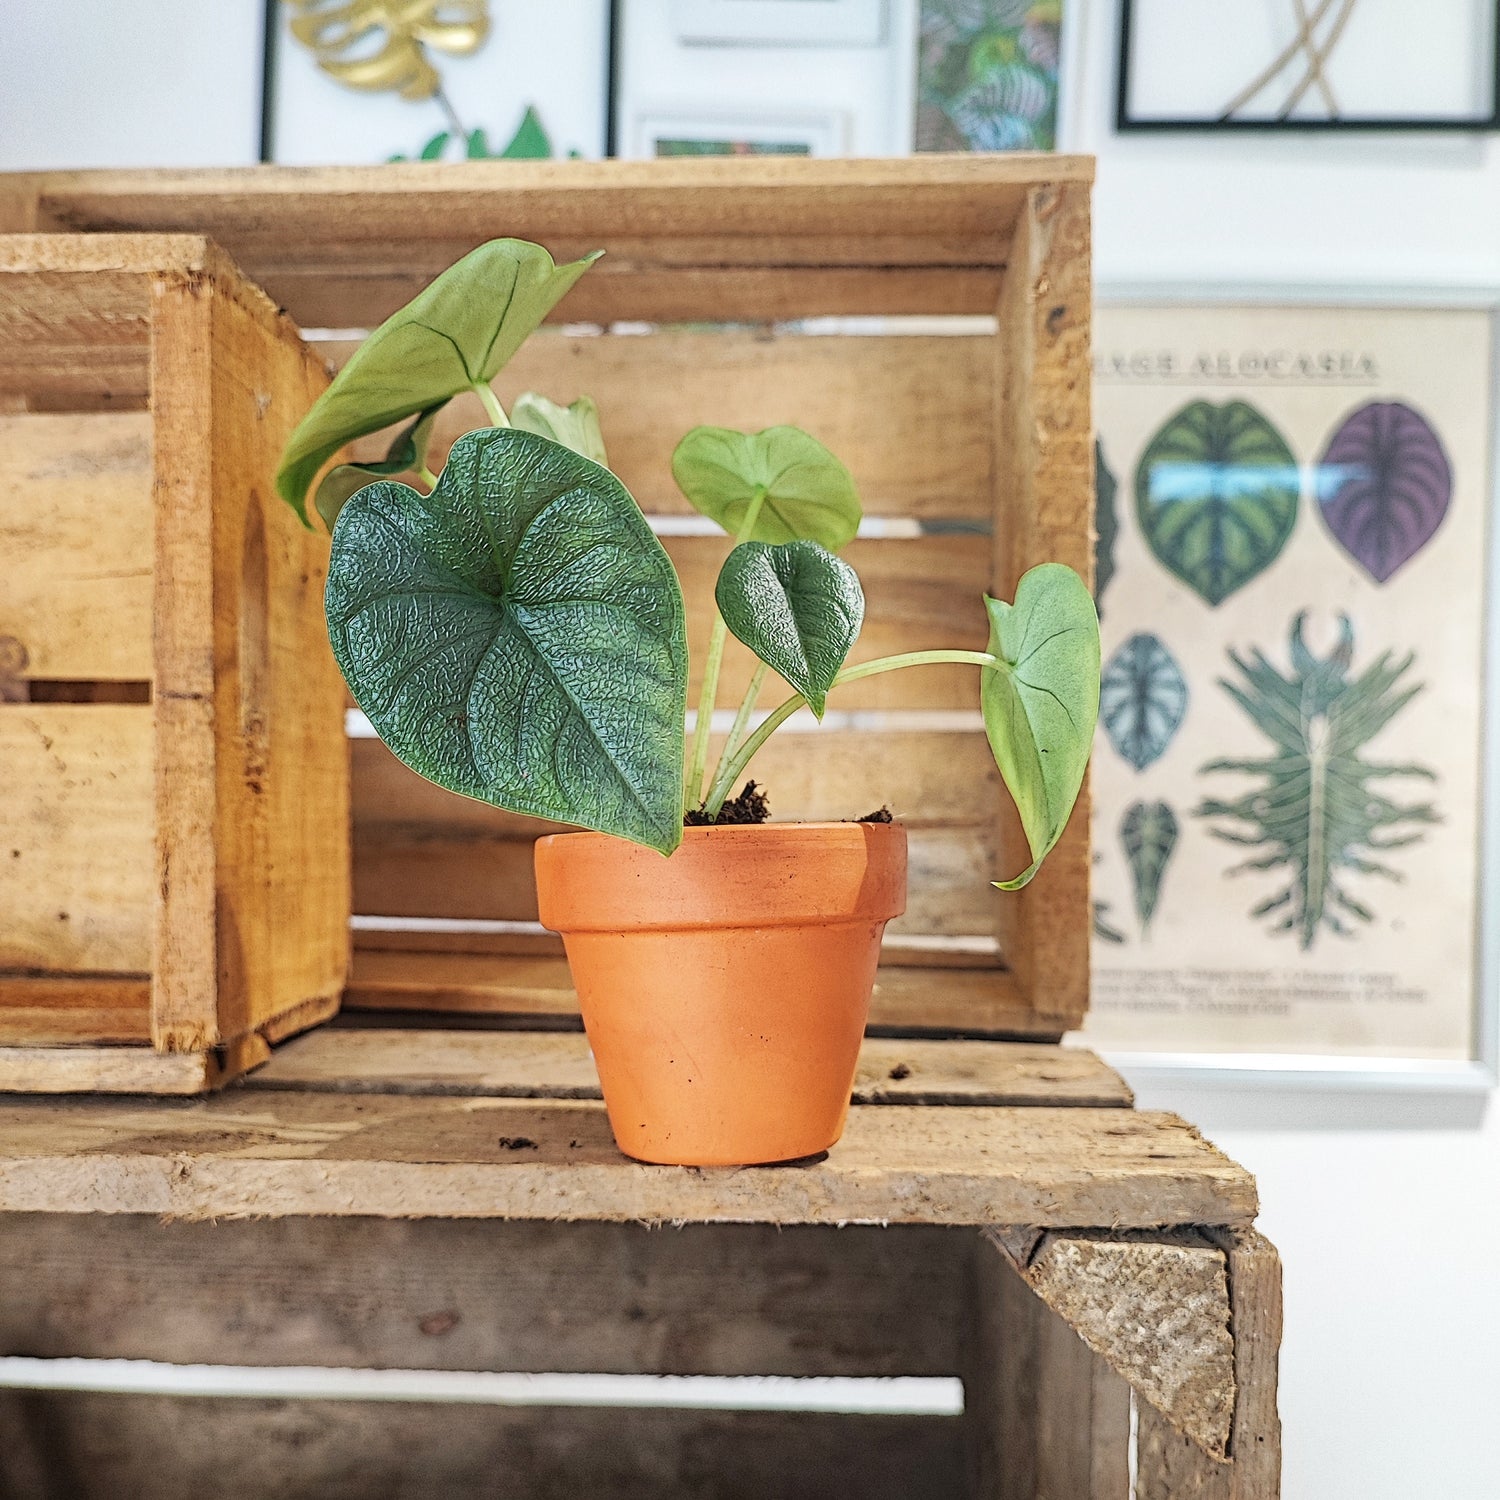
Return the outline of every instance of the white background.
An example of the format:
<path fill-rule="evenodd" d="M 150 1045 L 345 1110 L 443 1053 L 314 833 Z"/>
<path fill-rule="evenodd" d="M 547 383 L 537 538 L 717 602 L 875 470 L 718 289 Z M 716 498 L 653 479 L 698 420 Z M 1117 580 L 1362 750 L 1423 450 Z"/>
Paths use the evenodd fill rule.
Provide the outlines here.
<path fill-rule="evenodd" d="M 1281 1398 L 1286 1440 L 1285 1500 L 1493 1500 L 1500 1490 L 1495 1428 L 1500 1406 L 1500 1128 L 1488 1099 L 1361 1093 L 1270 1093 L 1224 1089 L 1150 1090 L 1141 1103 L 1180 1110 L 1260 1176 L 1265 1228 L 1286 1258 L 1287 1326 Z M 1069 0 L 1076 57 L 1063 119 L 1070 146 L 1098 153 L 1095 272 L 1103 283 L 1417 283 L 1483 290 L 1500 286 L 1500 139 L 1113 137 L 1114 5 L 1105 0 Z M 248 0 L 6 0 L 0 54 L 0 166 L 238 163 L 254 160 L 259 118 L 260 8 Z M 785 89 L 765 96 L 768 109 L 803 110 L 808 102 Z"/>

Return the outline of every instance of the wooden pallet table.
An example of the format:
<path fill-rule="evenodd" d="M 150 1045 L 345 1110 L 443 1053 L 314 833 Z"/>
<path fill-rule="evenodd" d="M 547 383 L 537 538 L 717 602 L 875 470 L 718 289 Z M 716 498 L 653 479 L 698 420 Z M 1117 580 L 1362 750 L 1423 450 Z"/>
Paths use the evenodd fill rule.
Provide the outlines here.
<path fill-rule="evenodd" d="M 823 1159 L 775 1167 L 719 1171 L 640 1166 L 615 1151 L 581 1034 L 337 1027 L 291 1042 L 246 1083 L 205 1101 L 9 1098 L 0 1104 L 0 1350 L 8 1354 L 144 1358 L 183 1363 L 669 1374 L 958 1375 L 965 1381 L 963 1417 L 349 1404 L 29 1392 L 0 1405 L 0 1492 L 29 1497 L 25 1470 L 75 1476 L 69 1494 L 217 1495 L 281 1497 L 470 1492 L 484 1473 L 505 1473 L 507 1495 L 936 1496 L 1126 1500 L 1132 1401 L 1137 1408 L 1136 1496 L 1264 1500 L 1278 1494 L 1279 1263 L 1254 1227 L 1253 1180 L 1176 1116 L 1135 1110 L 1124 1082 L 1087 1051 L 1032 1043 L 869 1040 L 844 1141 Z"/>

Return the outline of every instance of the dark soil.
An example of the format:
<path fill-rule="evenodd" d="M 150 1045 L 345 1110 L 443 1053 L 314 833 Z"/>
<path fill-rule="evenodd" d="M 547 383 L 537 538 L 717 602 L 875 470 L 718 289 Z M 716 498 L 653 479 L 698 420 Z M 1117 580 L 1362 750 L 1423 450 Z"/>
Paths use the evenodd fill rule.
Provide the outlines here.
<path fill-rule="evenodd" d="M 529 1137 L 521 1136 L 511 1137 L 503 1136 L 498 1138 L 498 1145 L 503 1149 L 514 1151 L 539 1149 L 538 1143 Z"/>
<path fill-rule="evenodd" d="M 911 1076 L 911 1069 L 906 1063 L 898 1063 L 889 1072 L 889 1078 L 893 1081 L 901 1081 Z"/>
<path fill-rule="evenodd" d="M 877 824 L 889 824 L 894 821 L 892 812 L 887 805 L 864 815 L 855 821 L 860 823 Z"/>
<path fill-rule="evenodd" d="M 736 797 L 726 800 L 717 817 L 711 819 L 700 809 L 692 809 L 685 813 L 683 821 L 685 826 L 755 825 L 767 822 L 770 817 L 770 807 L 766 793 L 751 779 Z"/>

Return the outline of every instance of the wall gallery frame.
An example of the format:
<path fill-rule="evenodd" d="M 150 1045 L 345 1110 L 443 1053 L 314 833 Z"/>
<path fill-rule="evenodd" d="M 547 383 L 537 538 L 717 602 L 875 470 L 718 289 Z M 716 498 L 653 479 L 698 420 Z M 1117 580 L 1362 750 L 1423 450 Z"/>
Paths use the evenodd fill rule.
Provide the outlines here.
<path fill-rule="evenodd" d="M 648 109 L 635 116 L 629 135 L 628 154 L 638 158 L 685 156 L 838 156 L 847 152 L 848 118 L 835 111 L 815 114 L 720 114 L 694 110 Z"/>
<path fill-rule="evenodd" d="M 1214 0 L 1121 0 L 1115 128 L 1129 131 L 1479 131 L 1500 129 L 1500 4 L 1495 0 L 1448 0 L 1413 13 L 1406 0 L 1243 0 L 1230 6 Z"/>
<path fill-rule="evenodd" d="M 1192 292 L 1101 288 L 1095 326 L 1100 611 L 1105 667 L 1094 775 L 1095 984 L 1086 1040 L 1146 1074 L 1341 1086 L 1476 1089 L 1494 1085 L 1500 1027 L 1500 633 L 1494 603 L 1500 564 L 1494 403 L 1500 300 L 1394 288 L 1357 296 L 1324 288 Z"/>
<path fill-rule="evenodd" d="M 877 46 L 885 40 L 886 0 L 673 0 L 672 19 L 678 40 L 687 44 L 790 46 Z"/>

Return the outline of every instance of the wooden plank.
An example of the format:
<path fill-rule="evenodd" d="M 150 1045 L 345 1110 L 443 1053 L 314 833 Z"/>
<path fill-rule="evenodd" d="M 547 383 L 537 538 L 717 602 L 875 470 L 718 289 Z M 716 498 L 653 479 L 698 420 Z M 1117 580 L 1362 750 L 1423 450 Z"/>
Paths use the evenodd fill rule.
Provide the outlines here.
<path fill-rule="evenodd" d="M 1254 1230 L 1213 1236 L 1227 1254 L 1235 1369 L 1235 1401 L 1227 1462 L 1211 1458 L 1152 1407 L 1142 1405 L 1138 1419 L 1138 1500 L 1276 1500 L 1280 1493 L 1281 1442 L 1277 1395 L 1277 1371 L 1282 1315 L 1280 1262 L 1273 1246 Z"/>
<path fill-rule="evenodd" d="M 63 1045 L 91 1042 L 98 1044 L 149 1044 L 150 980 L 145 976 L 9 976 L 0 976 L 0 1044 Z"/>
<path fill-rule="evenodd" d="M 576 1017 L 577 1003 L 565 962 L 555 957 L 419 950 L 357 949 L 351 980 L 343 1001 L 349 1009 L 553 1017 Z M 1031 1009 L 1008 971 L 991 969 L 962 969 L 884 965 L 878 969 L 869 1025 L 894 1031 L 930 1030 L 1057 1040 L 1061 1031 Z"/>
<path fill-rule="evenodd" d="M 269 1043 L 257 1033 L 251 1033 L 209 1052 L 159 1054 L 147 1046 L 33 1045 L 0 1047 L 0 1091 L 27 1094 L 128 1094 L 170 1096 L 200 1095 L 214 1090 L 264 1062 L 270 1055 Z"/>
<path fill-rule="evenodd" d="M 1021 1244 L 1003 1230 L 995 1238 L 1027 1285 L 1095 1352 L 1176 1428 L 1214 1459 L 1227 1457 L 1236 1386 L 1225 1253 L 1211 1239 L 1192 1231 L 1162 1234 L 1103 1233 L 1030 1236 Z"/>
<path fill-rule="evenodd" d="M 1073 1329 L 1028 1288 L 993 1245 L 976 1244 L 965 1372 L 965 1426 L 969 1497 L 978 1500 L 1130 1500 L 1129 1447 L 1130 1387 L 1079 1339 Z"/>
<path fill-rule="evenodd" d="M 0 970 L 42 973 L 147 972 L 151 966 L 151 909 L 153 897 L 152 709 L 135 705 L 0 704 L 0 897 Z"/>
<path fill-rule="evenodd" d="M 157 580 L 162 607 L 156 611 L 158 872 L 153 1030 L 160 1047 L 193 1052 L 246 1033 L 291 1010 L 336 998 L 347 972 L 347 768 L 342 736 L 342 687 L 328 649 L 321 605 L 327 550 L 269 491 L 267 482 L 286 437 L 326 382 L 323 370 L 261 294 L 225 272 L 211 279 L 160 278 L 154 292 L 153 387 L 156 406 Z"/>
<path fill-rule="evenodd" d="M 957 1372 L 973 1233 L 965 1229 L 715 1225 L 648 1230 L 640 1225 L 298 1218 L 218 1224 L 163 1223 L 152 1217 L 0 1215 L 0 1264 L 29 1267 L 25 1290 L 0 1295 L 0 1347 L 13 1354 L 274 1366 L 722 1375 L 951 1375 Z"/>
<path fill-rule="evenodd" d="M 1064 562 L 1092 582 L 1092 447 L 1090 405 L 1090 345 L 1091 285 L 1089 199 L 1086 185 L 1034 187 L 1017 227 L 1013 255 L 999 303 L 997 403 L 993 428 L 996 513 L 993 591 L 998 598 L 1013 599 L 1016 581 L 1027 568 L 1043 561 Z M 1089 793 L 1086 781 L 1067 828 L 1035 881 L 998 909 L 1000 945 L 1037 1012 L 1057 1018 L 1065 1029 L 1080 1025 L 1088 1006 L 1090 907 Z M 1013 809 L 1002 804 L 997 812 L 1000 844 L 1007 867 L 1021 869 L 1028 861 L 1025 840 Z"/>
<path fill-rule="evenodd" d="M 502 1408 L 424 1403 L 308 1401 L 26 1393 L 8 1396 L 23 1430 L 46 1432 L 46 1489 L 21 1488 L 22 1474 L 0 1455 L 0 1484 L 14 1500 L 52 1500 L 61 1481 L 70 1500 L 113 1500 L 120 1495 L 149 1496 L 151 1500 L 257 1500 L 266 1495 L 269 1469 L 278 1500 L 333 1500 L 502 1493 L 510 1500 L 556 1500 L 569 1495 L 595 1500 L 657 1500 L 667 1494 L 711 1500 L 950 1500 L 962 1478 L 957 1418 L 835 1414 L 563 1408 Z"/>
<path fill-rule="evenodd" d="M 279 1049 L 270 1064 L 247 1082 L 253 1089 L 514 1097 L 599 1098 L 599 1085 L 586 1038 L 578 1033 L 551 1033 L 334 1029 L 306 1035 Z M 1084 1049 L 1018 1043 L 867 1038 L 862 1050 L 852 1098 L 857 1104 L 1129 1106 L 1133 1099 L 1122 1078 Z"/>
<path fill-rule="evenodd" d="M 992 515 L 990 426 L 994 394 L 993 339 L 967 336 L 810 336 L 767 329 L 661 330 L 649 335 L 577 334 L 547 327 L 532 336 L 494 382 L 507 410 L 521 391 L 539 391 L 563 403 L 588 395 L 598 403 L 611 466 L 649 515 L 690 515 L 691 508 L 671 478 L 669 456 L 686 431 L 701 423 L 754 431 L 786 422 L 804 426 L 837 453 L 851 469 L 867 516 L 965 520 L 988 526 Z M 465 394 L 448 403 L 435 424 L 430 455 L 444 461 L 453 438 L 488 421 L 478 399 Z M 358 346 L 357 341 L 318 342 L 317 352 L 341 366 Z M 362 457 L 383 457 L 390 432 L 353 445 Z"/>
<path fill-rule="evenodd" d="M 151 679 L 152 535 L 150 420 L 145 414 L 0 416 L 0 553 L 6 560 L 0 576 L 0 638 L 10 638 L 22 651 L 18 675 L 24 678 L 146 680 Z"/>
<path fill-rule="evenodd" d="M 165 1213 L 189 1219 L 300 1215 L 800 1223 L 1032 1224 L 1043 1227 L 1248 1224 L 1257 1209 L 1253 1180 L 1176 1116 L 1119 1109 L 886 1106 L 852 1110 L 844 1139 L 825 1158 L 791 1166 L 700 1171 L 640 1165 L 617 1152 L 601 1105 L 592 1102 L 266 1092 L 224 1095 L 171 1109 L 108 1099 L 77 1101 L 12 1100 L 0 1106 L 0 1211 Z"/>

